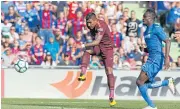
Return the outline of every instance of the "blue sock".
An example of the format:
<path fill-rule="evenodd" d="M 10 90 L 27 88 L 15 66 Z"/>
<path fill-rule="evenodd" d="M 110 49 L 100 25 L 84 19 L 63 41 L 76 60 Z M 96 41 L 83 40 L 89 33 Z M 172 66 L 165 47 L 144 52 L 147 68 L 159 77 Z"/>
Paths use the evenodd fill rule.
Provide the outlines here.
<path fill-rule="evenodd" d="M 146 84 L 148 88 L 158 88 L 162 86 L 166 86 L 170 83 L 169 82 L 168 80 L 163 80 L 165 81 L 157 81 L 153 83 L 148 83 Z"/>
<path fill-rule="evenodd" d="M 155 105 L 149 97 L 147 93 L 147 90 L 148 88 L 146 84 L 145 84 L 141 86 L 138 86 L 139 90 L 140 91 L 142 96 L 149 106 L 153 107 L 154 109 L 155 107 Z"/>

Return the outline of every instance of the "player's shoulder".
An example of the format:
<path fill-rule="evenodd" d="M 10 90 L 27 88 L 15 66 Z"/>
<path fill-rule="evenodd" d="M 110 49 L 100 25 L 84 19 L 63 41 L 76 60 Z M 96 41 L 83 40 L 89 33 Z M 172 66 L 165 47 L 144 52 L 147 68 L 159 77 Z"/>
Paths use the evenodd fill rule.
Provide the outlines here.
<path fill-rule="evenodd" d="M 98 31 L 102 31 L 107 28 L 108 25 L 107 25 L 105 21 L 101 20 L 98 20 L 98 25 L 97 23 L 96 27 Z"/>
<path fill-rule="evenodd" d="M 162 29 L 162 28 L 159 24 L 155 23 L 154 26 L 154 28 L 158 29 Z"/>

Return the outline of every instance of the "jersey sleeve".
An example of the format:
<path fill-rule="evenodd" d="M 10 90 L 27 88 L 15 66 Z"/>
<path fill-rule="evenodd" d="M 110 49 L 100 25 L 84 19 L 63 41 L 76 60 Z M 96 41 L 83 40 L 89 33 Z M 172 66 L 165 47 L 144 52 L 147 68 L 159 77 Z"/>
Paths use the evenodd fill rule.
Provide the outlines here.
<path fill-rule="evenodd" d="M 157 26 L 156 25 L 156 29 L 158 38 L 160 38 L 160 40 L 165 41 L 167 38 L 166 34 L 162 28 L 163 27 Z"/>
<path fill-rule="evenodd" d="M 101 36 L 103 36 L 105 33 L 106 27 L 105 29 L 106 25 L 104 25 L 100 24 L 97 30 L 98 34 L 96 35 Z"/>

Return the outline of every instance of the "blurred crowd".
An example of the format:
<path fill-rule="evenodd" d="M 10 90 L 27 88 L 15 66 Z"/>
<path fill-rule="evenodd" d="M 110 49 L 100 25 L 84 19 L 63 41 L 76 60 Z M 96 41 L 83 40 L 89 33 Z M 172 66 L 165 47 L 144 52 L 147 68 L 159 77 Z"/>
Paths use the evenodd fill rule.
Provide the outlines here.
<path fill-rule="evenodd" d="M 86 26 L 85 16 L 90 12 L 94 12 L 98 18 L 105 21 L 108 25 L 111 31 L 111 36 L 114 43 L 114 68 L 117 69 L 125 68 L 129 68 L 133 69 L 139 66 L 140 67 L 146 61 L 148 57 L 148 53 L 144 52 L 141 46 L 145 46 L 145 42 L 139 37 L 143 37 L 143 30 L 142 19 L 137 19 L 135 11 L 123 6 L 123 2 L 114 2 L 110 1 L 106 2 L 92 1 L 94 2 L 83 1 L 79 2 L 55 1 L 50 2 L 38 1 L 25 2 L 21 1 L 16 2 L 10 1 L 1 2 L 1 61 L 4 66 L 8 66 L 14 64 L 18 58 L 23 58 L 27 60 L 30 65 L 53 66 L 79 66 L 81 63 L 81 58 L 83 54 L 83 50 L 80 47 L 82 43 L 87 43 L 92 41 L 90 33 Z M 173 37 L 175 41 L 180 44 L 180 39 L 178 36 L 179 34 L 174 35 L 175 31 L 178 34 L 180 25 L 180 2 L 148 2 L 148 8 L 154 8 L 157 13 L 157 20 L 164 28 L 169 35 Z M 88 67 L 95 69 L 104 68 L 100 58 L 96 56 L 91 56 L 91 60 Z M 180 67 L 180 54 L 177 60 L 172 60 L 170 55 L 171 65 L 172 68 Z M 165 52 L 165 48 L 163 47 L 163 48 Z"/>

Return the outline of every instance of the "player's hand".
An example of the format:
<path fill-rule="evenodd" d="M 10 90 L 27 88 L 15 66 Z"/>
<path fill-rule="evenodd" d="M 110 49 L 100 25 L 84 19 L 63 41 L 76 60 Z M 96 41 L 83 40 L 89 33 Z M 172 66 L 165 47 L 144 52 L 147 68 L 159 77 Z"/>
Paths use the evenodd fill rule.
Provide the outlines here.
<path fill-rule="evenodd" d="M 169 58 L 165 58 L 165 65 L 164 69 L 167 70 L 169 69 L 170 65 Z"/>

